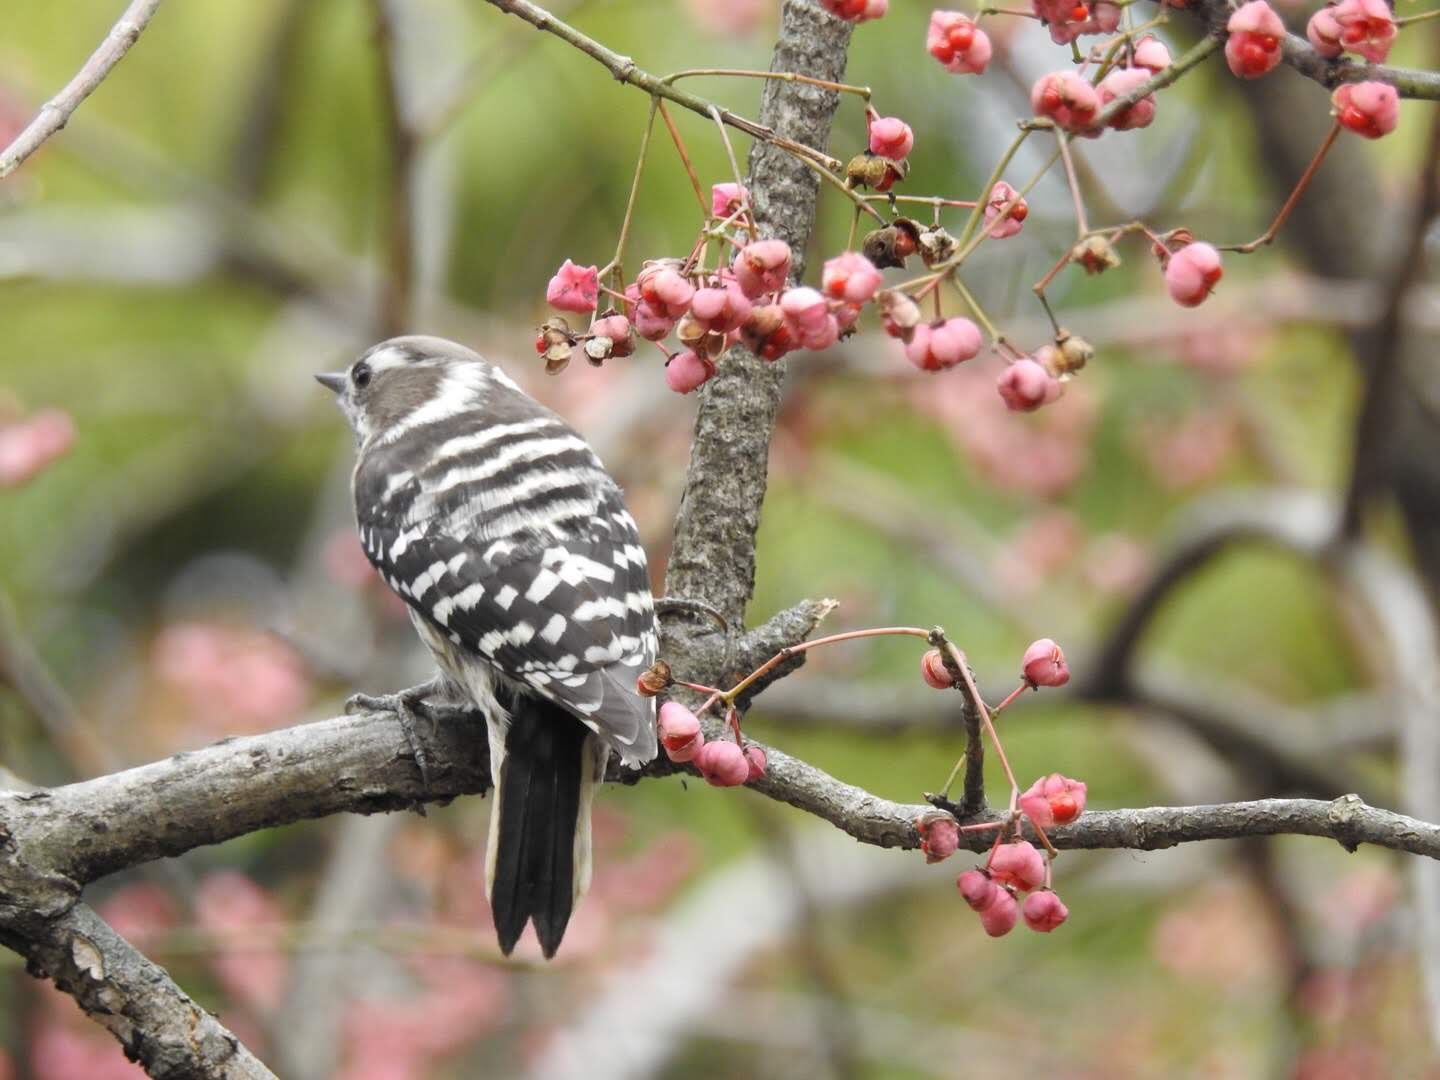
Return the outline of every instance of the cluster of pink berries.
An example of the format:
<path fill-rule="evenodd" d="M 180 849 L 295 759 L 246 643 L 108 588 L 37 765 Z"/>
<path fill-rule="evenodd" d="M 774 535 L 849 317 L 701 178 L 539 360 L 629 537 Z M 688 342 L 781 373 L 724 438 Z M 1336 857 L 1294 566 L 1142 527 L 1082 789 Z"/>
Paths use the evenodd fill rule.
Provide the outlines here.
<path fill-rule="evenodd" d="M 984 865 L 962 872 L 955 882 L 962 897 L 977 914 L 986 933 L 995 938 L 1007 934 L 1022 916 L 1028 927 L 1039 932 L 1051 932 L 1067 920 L 1069 910 L 1050 886 L 1046 856 L 1027 840 L 993 844 Z M 1019 810 L 1040 831 L 1075 821 L 1084 811 L 1088 790 L 1083 782 L 1054 773 L 1039 779 L 1019 797 Z M 960 830 L 955 818 L 941 810 L 923 814 L 916 824 L 927 863 L 941 861 L 958 851 Z M 1022 906 L 1018 896 L 1029 892 Z"/>
<path fill-rule="evenodd" d="M 1306 26 L 1306 36 L 1317 53 L 1328 59 L 1339 58 L 1345 51 L 1354 53 L 1373 63 L 1383 63 L 1398 33 L 1394 15 L 1384 0 L 1337 0 L 1314 12 Z M 1286 31 L 1283 21 L 1265 0 L 1250 0 L 1234 11 L 1227 23 L 1226 59 L 1232 73 L 1241 78 L 1254 79 L 1266 74 L 1280 64 Z M 1376 80 L 1343 84 L 1332 93 L 1332 108 L 1338 122 L 1347 129 L 1373 140 L 1394 131 L 1398 123 L 1398 94 L 1394 87 Z"/>
<path fill-rule="evenodd" d="M 1135 91 L 1150 78 L 1171 65 L 1171 55 L 1162 41 L 1148 34 L 1119 56 L 1117 66 L 1093 85 L 1075 70 L 1065 70 L 1044 75 L 1032 85 L 1031 104 L 1035 115 L 1047 118 L 1066 131 L 1095 138 L 1101 132 L 1095 125 L 1100 113 L 1114 101 Z M 1154 118 L 1157 106 L 1151 93 L 1142 97 L 1117 111 L 1107 119 L 1106 126 L 1120 131 L 1147 127 Z M 1051 23 L 1052 37 L 1056 31 L 1056 24 Z M 1114 6 L 1101 3 L 1098 8 Z"/>
<path fill-rule="evenodd" d="M 1044 885 L 1045 863 L 1042 854 L 1028 841 L 1015 841 L 993 848 L 986 867 L 968 870 L 959 875 L 956 883 L 963 899 L 978 915 L 985 932 L 992 937 L 1000 937 L 1012 931 L 1022 913 L 1018 893 L 1028 893 L 1023 905 L 1023 916 L 1027 926 L 1039 932 L 1052 932 L 1068 919 L 1068 909 L 1053 890 Z"/>
<path fill-rule="evenodd" d="M 767 764 L 766 753 L 756 744 L 741 746 L 738 742 L 725 739 L 706 741 L 697 716 L 679 702 L 669 701 L 661 705 L 658 715 L 658 725 L 660 741 L 668 758 L 676 763 L 692 763 L 710 785 L 723 787 L 742 785 L 765 775 Z"/>

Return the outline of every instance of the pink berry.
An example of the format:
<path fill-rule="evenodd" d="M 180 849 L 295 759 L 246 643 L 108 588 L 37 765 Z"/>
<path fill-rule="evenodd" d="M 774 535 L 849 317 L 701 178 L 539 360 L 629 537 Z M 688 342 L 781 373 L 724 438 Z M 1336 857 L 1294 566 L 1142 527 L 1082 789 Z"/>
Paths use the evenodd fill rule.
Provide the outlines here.
<path fill-rule="evenodd" d="M 1380 82 L 1369 81 L 1342 85 L 1332 94 L 1332 105 L 1339 123 L 1347 129 L 1370 139 L 1379 138 L 1395 130 L 1398 123 L 1399 97 L 1394 87 Z"/>
<path fill-rule="evenodd" d="M 759 745 L 751 744 L 745 747 L 744 755 L 748 768 L 747 783 L 763 777 L 766 773 L 768 764 L 766 752 Z"/>
<path fill-rule="evenodd" d="M 740 747 L 728 739 L 704 743 L 698 750 L 692 761 L 709 785 L 722 787 L 742 785 L 748 780 L 751 767 Z"/>
<path fill-rule="evenodd" d="M 791 254 L 789 246 L 783 240 L 771 239 L 752 242 L 738 253 L 732 265 L 738 284 L 747 297 L 754 300 L 767 293 L 776 292 L 784 288 L 790 270 Z"/>
<path fill-rule="evenodd" d="M 1153 74 L 1145 68 L 1115 69 L 1098 84 L 1097 90 L 1102 108 L 1146 82 Z M 1129 130 L 1146 127 L 1152 122 L 1156 111 L 1156 102 L 1153 94 L 1148 94 L 1132 104 L 1120 110 L 1109 119 L 1108 126 L 1118 130 Z"/>
<path fill-rule="evenodd" d="M 892 161 L 901 161 L 907 157 L 914 145 L 914 136 L 912 130 L 908 124 L 896 117 L 881 117 L 872 120 L 869 125 L 869 148 L 872 153 Z"/>
<path fill-rule="evenodd" d="M 921 816 L 915 823 L 921 839 L 920 850 L 925 854 L 927 863 L 941 862 L 955 853 L 959 845 L 959 830 L 957 821 L 948 813 L 936 811 Z"/>
<path fill-rule="evenodd" d="M 1022 676 L 1033 687 L 1057 687 L 1065 685 L 1069 681 L 1070 675 L 1062 649 L 1051 639 L 1043 638 L 1030 643 L 1022 658 Z"/>
<path fill-rule="evenodd" d="M 1307 23 L 1306 35 L 1318 54 L 1327 58 L 1336 58 L 1346 51 L 1358 54 L 1373 63 L 1384 63 L 1398 33 L 1394 17 L 1384 0 L 1340 0 L 1318 10 Z"/>
<path fill-rule="evenodd" d="M 960 874 L 957 878 L 956 885 L 962 897 L 971 908 L 978 911 L 990 904 L 999 888 L 986 872 L 978 869 L 971 869 Z"/>
<path fill-rule="evenodd" d="M 955 365 L 978 355 L 983 342 L 980 330 L 971 320 L 963 318 L 952 318 L 947 320 L 917 326 L 905 350 L 906 356 L 915 366 L 928 371 L 938 371 Z"/>
<path fill-rule="evenodd" d="M 1281 45 L 1287 35 L 1283 22 L 1265 0 L 1250 0 L 1232 13 L 1227 23 L 1228 36 L 1225 47 L 1225 56 L 1230 69 L 1237 77 L 1251 79 L 1263 76 L 1279 64 L 1282 58 Z"/>
<path fill-rule="evenodd" d="M 1041 829 L 1069 823 L 1082 814 L 1086 803 L 1087 787 L 1085 783 L 1065 777 L 1058 773 L 1053 773 L 1039 779 L 1019 797 L 1019 808 Z"/>
<path fill-rule="evenodd" d="M 1090 128 L 1100 108 L 1099 98 L 1094 88 L 1074 71 L 1066 70 L 1044 76 L 1034 83 L 1031 93 L 1031 103 L 1035 115 L 1050 118 L 1057 126 L 1073 132 L 1083 132 Z"/>
<path fill-rule="evenodd" d="M 1171 62 L 1171 55 L 1167 46 L 1153 35 L 1146 35 L 1135 43 L 1131 62 L 1136 67 L 1146 69 L 1153 74 L 1165 69 Z"/>
<path fill-rule="evenodd" d="M 888 10 L 888 0 L 820 0 L 821 6 L 833 15 L 857 23 L 879 18 L 884 16 Z"/>
<path fill-rule="evenodd" d="M 938 649 L 930 649 L 922 655 L 920 666 L 922 677 L 927 684 L 936 689 L 951 689 L 955 684 L 944 664 L 942 656 Z"/>
<path fill-rule="evenodd" d="M 982 926 L 987 934 L 992 937 L 1000 937 L 1009 933 L 1018 922 L 1019 905 L 1014 895 L 1005 888 L 997 888 L 987 904 L 977 910 Z"/>
<path fill-rule="evenodd" d="M 1172 299 L 1186 308 L 1197 306 L 1206 299 L 1223 275 L 1220 253 L 1212 245 L 1202 242 L 1194 242 L 1187 245 L 1171 255 L 1166 263 L 1164 273 L 1167 289 Z"/>
<path fill-rule="evenodd" d="M 1013 411 L 1034 411 L 1058 398 L 1061 392 L 1061 383 L 1042 366 L 1032 359 L 1022 358 L 1008 365 L 997 380 L 997 388 L 1007 407 Z"/>
<path fill-rule="evenodd" d="M 665 369 L 665 379 L 668 387 L 677 393 L 686 394 L 698 388 L 710 379 L 715 374 L 715 366 L 713 362 L 688 349 L 677 353 L 667 362 Z"/>
<path fill-rule="evenodd" d="M 994 849 L 986 869 L 999 884 L 1012 886 L 1020 891 L 1029 891 L 1039 886 L 1044 880 L 1045 867 L 1044 856 L 1029 842 L 1024 840 L 1001 844 Z"/>
<path fill-rule="evenodd" d="M 1062 925 L 1068 917 L 1068 909 L 1053 891 L 1046 889 L 1032 893 L 1027 897 L 1023 909 L 1023 915 L 1027 926 L 1036 931 L 1048 933 Z"/>
<path fill-rule="evenodd" d="M 883 281 L 881 273 L 864 255 L 847 251 L 827 261 L 824 266 L 822 277 L 822 287 L 825 294 L 833 299 L 851 304 L 863 304 L 873 300 Z"/>
<path fill-rule="evenodd" d="M 598 270 L 596 266 L 580 267 L 567 258 L 558 271 L 549 281 L 546 294 L 547 303 L 560 310 L 576 312 L 590 312 L 596 310 L 598 295 Z"/>
<path fill-rule="evenodd" d="M 655 311 L 675 319 L 685 314 L 689 307 L 695 291 L 690 282 L 670 265 L 656 264 L 644 268 L 636 279 L 641 299 Z"/>
<path fill-rule="evenodd" d="M 612 341 L 610 355 L 616 357 L 626 357 L 633 353 L 636 345 L 634 332 L 629 320 L 624 315 L 614 315 L 596 320 L 590 328 L 590 333 L 596 337 L 606 337 Z"/>
<path fill-rule="evenodd" d="M 742 185 L 734 182 L 712 184 L 712 194 L 711 214 L 717 218 L 728 218 L 737 213 L 749 200 L 748 189 Z"/>
<path fill-rule="evenodd" d="M 703 288 L 696 291 L 692 300 L 690 313 L 706 330 L 719 333 L 727 333 L 738 328 L 749 318 L 752 308 L 751 302 L 735 282 L 731 281 L 724 286 Z"/>
<path fill-rule="evenodd" d="M 992 188 L 985 209 L 985 219 L 987 226 L 1007 207 L 1005 219 L 988 232 L 992 239 L 1004 239 L 1019 233 L 1028 214 L 1028 205 L 1023 197 L 1017 197 L 1018 193 L 1010 184 L 1000 180 Z M 1015 205 L 1010 205 L 1013 199 Z"/>
<path fill-rule="evenodd" d="M 698 719 L 693 712 L 678 702 L 670 701 L 661 705 L 658 716 L 658 728 L 660 740 L 669 759 L 675 762 L 687 762 L 693 760 L 705 741 Z"/>
<path fill-rule="evenodd" d="M 957 11 L 936 10 L 931 14 L 926 41 L 927 51 L 949 71 L 959 74 L 979 74 L 984 72 L 992 56 L 992 44 L 985 32 L 979 28 L 969 16 Z"/>

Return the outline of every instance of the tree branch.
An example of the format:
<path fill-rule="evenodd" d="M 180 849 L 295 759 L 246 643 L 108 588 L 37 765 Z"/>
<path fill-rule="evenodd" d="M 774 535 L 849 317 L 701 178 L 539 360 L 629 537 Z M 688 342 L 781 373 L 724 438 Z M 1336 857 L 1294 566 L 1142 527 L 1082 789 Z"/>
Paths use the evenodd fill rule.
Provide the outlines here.
<path fill-rule="evenodd" d="M 1283 61 L 1300 74 L 1331 90 L 1343 84 L 1365 81 L 1379 81 L 1393 85 L 1402 98 L 1440 100 L 1440 72 L 1400 68 L 1361 62 L 1347 56 L 1333 61 L 1320 56 L 1305 37 L 1288 33 L 1282 43 Z M 1218 36 L 1223 44 L 1226 24 L 1233 10 L 1227 0 L 1203 0 L 1185 10 L 1206 24 L 1209 33 Z M 1141 86 L 1139 96 L 1149 92 Z"/>
<path fill-rule="evenodd" d="M 91 94 L 135 43 L 159 6 L 161 0 L 133 0 L 102 42 L 78 73 L 59 93 L 43 106 L 31 122 L 0 154 L 0 180 L 9 175 L 48 139 L 62 129 L 83 100 Z"/>
<path fill-rule="evenodd" d="M 8 875 L 0 873 L 7 887 L 0 902 L 0 941 L 27 959 L 30 974 L 53 979 L 57 987 L 74 997 L 84 1012 L 110 1031 L 121 1044 L 127 1057 L 142 1064 L 150 1076 L 167 1080 L 189 1080 L 199 1077 L 221 1080 L 274 1080 L 274 1075 L 228 1029 L 180 989 L 163 969 L 143 956 L 86 905 L 77 901 L 69 885 L 38 877 L 10 893 Z M 4 851 L 5 831 L 0 825 L 0 852 Z"/>

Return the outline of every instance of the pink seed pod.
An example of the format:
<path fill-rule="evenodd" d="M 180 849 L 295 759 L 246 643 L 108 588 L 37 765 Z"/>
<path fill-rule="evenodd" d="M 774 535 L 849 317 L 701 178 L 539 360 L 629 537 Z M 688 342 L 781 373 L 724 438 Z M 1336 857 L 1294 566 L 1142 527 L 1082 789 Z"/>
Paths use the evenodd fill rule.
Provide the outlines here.
<path fill-rule="evenodd" d="M 1030 643 L 1022 658 L 1022 676 L 1031 687 L 1059 687 L 1069 682 L 1070 674 L 1062 649 L 1051 639 L 1043 638 Z"/>
<path fill-rule="evenodd" d="M 869 148 L 872 153 L 889 160 L 898 162 L 904 160 L 913 149 L 914 141 L 913 131 L 908 124 L 896 117 L 881 117 L 872 120 L 869 125 Z"/>
<path fill-rule="evenodd" d="M 1024 840 L 1001 844 L 994 849 L 986 868 L 994 880 L 1003 885 L 1010 885 L 1020 891 L 1028 891 L 1038 887 L 1044 880 L 1045 864 L 1043 855 L 1029 842 Z"/>
<path fill-rule="evenodd" d="M 677 319 L 687 312 L 695 291 L 693 285 L 672 266 L 661 264 L 654 264 L 643 269 L 637 279 L 640 297 L 656 312 Z"/>
<path fill-rule="evenodd" d="M 693 762 L 707 782 L 713 786 L 725 787 L 742 785 L 749 779 L 750 765 L 740 747 L 728 739 L 704 743 L 696 753 Z"/>
<path fill-rule="evenodd" d="M 752 310 L 751 302 L 735 282 L 731 281 L 724 286 L 703 288 L 696 291 L 692 300 L 690 314 L 709 332 L 728 333 L 742 325 L 749 317 Z"/>
<path fill-rule="evenodd" d="M 1331 59 L 1338 58 L 1342 52 L 1352 52 L 1373 63 L 1384 63 L 1396 38 L 1397 28 L 1392 12 L 1384 0 L 1340 0 L 1322 8 L 1313 15 L 1307 24 L 1306 36 L 1320 55 Z"/>
<path fill-rule="evenodd" d="M 1061 383 L 1043 366 L 1031 358 L 1022 358 L 1008 365 L 998 378 L 997 383 L 998 392 L 1010 410 L 1027 412 L 1034 411 L 1058 398 L 1061 392 Z"/>
<path fill-rule="evenodd" d="M 1066 70 L 1042 76 L 1032 87 L 1031 102 L 1035 115 L 1049 118 L 1058 126 L 1072 132 L 1083 132 L 1090 128 L 1100 108 L 1097 92 L 1087 81 L 1073 71 Z"/>
<path fill-rule="evenodd" d="M 547 303 L 560 310 L 576 312 L 590 312 L 596 310 L 598 295 L 598 270 L 596 266 L 580 267 L 567 258 L 560 268 L 548 283 L 546 295 Z"/>
<path fill-rule="evenodd" d="M 1211 245 L 1202 241 L 1188 244 L 1171 255 L 1165 265 L 1164 273 L 1167 290 L 1174 301 L 1185 307 L 1196 307 L 1207 298 L 1223 275 L 1220 253 Z"/>
<path fill-rule="evenodd" d="M 674 762 L 688 762 L 693 760 L 705 741 L 698 719 L 693 712 L 678 702 L 670 701 L 661 705 L 657 721 L 660 740 L 669 759 Z"/>
<path fill-rule="evenodd" d="M 833 15 L 851 22 L 858 23 L 883 17 L 888 12 L 888 0 L 819 0 L 820 6 Z"/>
<path fill-rule="evenodd" d="M 629 319 L 622 315 L 614 315 L 595 320 L 590 329 L 590 333 L 596 337 L 605 337 L 611 340 L 610 355 L 616 357 L 625 357 L 633 354 L 636 346 L 635 335 Z"/>
<path fill-rule="evenodd" d="M 1055 825 L 1064 825 L 1074 820 L 1084 811 L 1088 786 L 1083 782 L 1065 777 L 1058 773 L 1052 773 L 1035 781 L 1019 798 L 1019 807 L 1040 829 L 1048 829 Z"/>
<path fill-rule="evenodd" d="M 1035 931 L 1049 933 L 1064 923 L 1068 917 L 1068 908 L 1053 891 L 1046 889 L 1032 893 L 1027 897 L 1023 909 L 1023 915 L 1026 925 Z"/>
<path fill-rule="evenodd" d="M 784 288 L 791 266 L 791 252 L 788 244 L 778 238 L 751 242 L 737 254 L 732 264 L 737 283 L 748 298 L 754 300 L 768 293 L 777 292 Z"/>
<path fill-rule="evenodd" d="M 1018 922 L 1019 906 L 1014 894 L 1004 888 L 997 888 L 988 903 L 977 911 L 983 928 L 990 937 L 1000 937 L 1009 933 Z"/>
<path fill-rule="evenodd" d="M 925 854 L 927 863 L 941 862 L 955 853 L 959 845 L 959 825 L 951 814 L 940 811 L 935 811 L 922 815 L 915 823 L 920 836 L 920 850 Z"/>
<path fill-rule="evenodd" d="M 1276 67 L 1282 60 L 1281 45 L 1287 35 L 1283 22 L 1265 0 L 1250 0 L 1232 13 L 1227 23 L 1228 36 L 1224 50 L 1228 66 L 1236 77 L 1251 79 L 1261 77 Z"/>
<path fill-rule="evenodd" d="M 745 747 L 744 755 L 748 768 L 747 783 L 763 777 L 766 773 L 768 764 L 767 756 L 764 750 L 756 744 L 750 744 Z"/>
<path fill-rule="evenodd" d="M 786 290 L 780 300 L 780 307 L 793 331 L 801 332 L 822 327 L 829 314 L 829 307 L 823 295 L 816 290 L 807 286 L 800 286 Z"/>
<path fill-rule="evenodd" d="M 1384 83 L 1369 81 L 1339 86 L 1332 96 L 1332 104 L 1337 120 L 1347 129 L 1370 139 L 1380 138 L 1394 130 L 1398 123 L 1399 97 L 1394 87 Z"/>
<path fill-rule="evenodd" d="M 990 39 L 969 16 L 957 11 L 936 10 L 931 14 L 926 41 L 926 50 L 950 72 L 960 74 L 982 74 L 987 67 L 993 51 Z"/>
<path fill-rule="evenodd" d="M 873 300 L 883 281 L 881 273 L 864 255 L 847 251 L 827 261 L 824 266 L 822 277 L 822 288 L 825 295 L 835 300 L 851 304 L 863 304 Z"/>
<path fill-rule="evenodd" d="M 970 869 L 960 874 L 957 878 L 956 885 L 962 897 L 971 908 L 978 911 L 990 904 L 999 888 L 986 872 L 979 869 Z"/>
<path fill-rule="evenodd" d="M 1146 82 L 1152 73 L 1142 67 L 1114 70 L 1098 84 L 1097 90 L 1102 108 Z M 1146 127 L 1153 121 L 1157 109 L 1154 94 L 1149 94 L 1114 114 L 1107 123 L 1109 127 L 1118 130 L 1129 130 Z"/>
<path fill-rule="evenodd" d="M 711 210 L 712 216 L 723 219 L 733 216 L 749 201 L 749 191 L 743 185 L 733 182 L 712 184 L 711 198 L 712 196 Z"/>
<path fill-rule="evenodd" d="M 1003 181 L 998 181 L 992 188 L 985 210 L 985 220 L 987 227 L 1001 212 L 1005 207 L 1009 206 L 1005 219 L 990 230 L 989 235 L 992 239 L 1003 239 L 1016 235 L 1022 230 L 1024 222 L 1028 215 L 1028 204 L 1022 196 L 1010 207 L 1011 200 L 1016 198 L 1018 193 L 1012 186 Z"/>
<path fill-rule="evenodd" d="M 980 330 L 970 319 L 952 318 L 918 326 L 905 349 L 906 356 L 915 366 L 928 371 L 936 371 L 951 367 L 978 355 L 983 342 Z"/>
<path fill-rule="evenodd" d="M 665 365 L 665 379 L 668 387 L 678 393 L 687 394 L 697 389 L 711 378 L 715 372 L 715 366 L 713 362 L 699 355 L 695 351 L 687 349 L 677 353 Z"/>
<path fill-rule="evenodd" d="M 946 690 L 953 688 L 954 683 L 945 665 L 939 649 L 930 649 L 922 655 L 920 665 L 923 680 L 932 688 Z"/>
<path fill-rule="evenodd" d="M 1136 67 L 1145 69 L 1154 75 L 1171 64 L 1171 55 L 1167 46 L 1153 35 L 1146 35 L 1135 43 L 1131 62 Z"/>

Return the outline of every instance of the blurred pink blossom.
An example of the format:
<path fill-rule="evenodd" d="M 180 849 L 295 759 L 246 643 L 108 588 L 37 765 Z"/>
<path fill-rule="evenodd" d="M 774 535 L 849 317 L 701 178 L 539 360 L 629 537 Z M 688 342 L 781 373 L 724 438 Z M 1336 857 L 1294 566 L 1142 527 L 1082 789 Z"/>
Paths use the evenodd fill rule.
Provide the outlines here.
<path fill-rule="evenodd" d="M 763 26 L 772 21 L 779 5 L 773 0 L 685 0 L 685 7 L 700 28 L 717 36 L 730 37 L 742 37 L 751 35 Z"/>
<path fill-rule="evenodd" d="M 195 725 L 211 734 L 218 732 L 229 734 L 265 730 L 295 721 L 304 707 L 310 692 L 310 682 L 301 660 L 288 644 L 254 629 L 199 621 L 174 623 L 159 632 L 152 649 L 152 662 L 158 678 L 185 698 Z"/>
<path fill-rule="evenodd" d="M 1073 488 L 1090 463 L 1090 443 L 1099 405 L 1085 380 L 1072 380 L 1063 399 L 1036 414 L 1016 414 L 998 406 L 995 397 L 995 368 L 985 363 L 960 365 L 943 379 L 914 385 L 910 396 L 915 409 L 940 421 L 947 434 L 994 487 L 1015 494 L 1053 498 Z"/>
<path fill-rule="evenodd" d="M 1163 966 L 1184 978 L 1203 979 L 1232 991 L 1245 982 L 1262 979 L 1280 959 L 1280 947 L 1271 924 L 1264 915 L 1263 906 L 1251 891 L 1230 882 L 1214 882 L 1187 889 L 1186 899 L 1164 915 L 1154 929 L 1151 940 L 1152 953 Z"/>
<path fill-rule="evenodd" d="M 27 418 L 0 426 L 0 488 L 16 488 L 31 482 L 53 462 L 66 454 L 74 443 L 76 433 L 74 423 L 68 413 L 57 409 L 42 409 Z"/>
<path fill-rule="evenodd" d="M 1151 567 L 1151 558 L 1148 548 L 1134 537 L 1118 532 L 1109 532 L 1096 537 L 1085 550 L 1081 564 L 1085 579 L 1092 588 L 1104 594 L 1127 594 L 1134 591 L 1143 582 Z"/>
<path fill-rule="evenodd" d="M 1138 434 L 1141 451 L 1154 477 L 1162 486 L 1172 490 L 1183 490 L 1200 486 L 1213 479 L 1238 445 L 1238 433 L 1235 417 L 1228 411 L 1210 408 L 1194 410 L 1179 420 L 1157 421 L 1142 426 Z"/>
<path fill-rule="evenodd" d="M 202 929 L 216 932 L 223 942 L 233 940 L 233 944 L 219 948 L 211 957 L 211 965 L 219 982 L 236 1002 L 263 1013 L 270 1013 L 280 1004 L 285 989 L 289 964 L 288 958 L 274 943 L 285 915 L 277 901 L 254 880 L 237 871 L 225 870 L 212 873 L 201 882 L 195 894 L 194 909 L 197 925 Z"/>
<path fill-rule="evenodd" d="M 180 921 L 180 911 L 173 897 L 161 886 L 151 882 L 134 882 L 122 886 L 97 907 L 98 914 L 108 922 L 116 932 L 143 950 L 159 935 L 175 927 Z"/>

